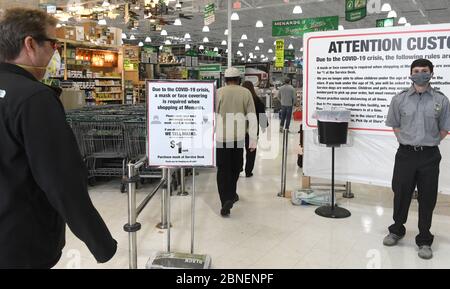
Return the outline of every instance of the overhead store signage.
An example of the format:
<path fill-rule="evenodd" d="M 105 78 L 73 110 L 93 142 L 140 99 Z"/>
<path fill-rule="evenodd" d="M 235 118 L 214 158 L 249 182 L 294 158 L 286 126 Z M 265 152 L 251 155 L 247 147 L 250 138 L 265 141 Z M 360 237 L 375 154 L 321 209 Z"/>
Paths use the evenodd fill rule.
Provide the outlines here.
<path fill-rule="evenodd" d="M 278 39 L 280 40 L 276 40 L 276 56 L 275 67 L 278 68 L 283 68 L 284 66 L 284 50 L 285 52 L 284 45 L 284 40 L 282 39 Z"/>
<path fill-rule="evenodd" d="M 387 18 L 385 19 L 380 19 L 376 20 L 376 27 L 390 27 L 394 26 L 394 18 Z"/>
<path fill-rule="evenodd" d="M 284 59 L 287 60 L 291 61 L 295 60 L 295 50 L 293 49 L 286 49 L 284 52 Z"/>
<path fill-rule="evenodd" d="M 367 1 L 365 0 L 346 0 L 345 4 L 346 6 L 345 10 L 346 16 L 346 21 L 352 22 L 360 20 L 366 17 L 367 13 Z"/>
<path fill-rule="evenodd" d="M 208 26 L 209 25 L 215 22 L 215 4 L 213 3 L 206 5 L 204 9 L 204 25 Z"/>
<path fill-rule="evenodd" d="M 290 20 L 277 20 L 272 22 L 272 36 L 276 37 L 281 36 L 303 36 L 303 34 L 309 32 L 320 31 L 337 30 L 339 23 L 339 16 L 330 16 L 328 17 L 324 17 L 310 18 Z"/>
<path fill-rule="evenodd" d="M 147 84 L 148 114 L 148 153 L 149 165 L 153 167 L 215 167 L 215 118 L 214 112 L 215 102 L 215 89 L 214 82 L 209 81 L 149 80 Z"/>
<path fill-rule="evenodd" d="M 214 65 L 202 65 L 198 67 L 199 71 L 204 72 L 219 72 L 221 71 L 221 67 L 220 63 L 219 65 L 212 64 Z"/>

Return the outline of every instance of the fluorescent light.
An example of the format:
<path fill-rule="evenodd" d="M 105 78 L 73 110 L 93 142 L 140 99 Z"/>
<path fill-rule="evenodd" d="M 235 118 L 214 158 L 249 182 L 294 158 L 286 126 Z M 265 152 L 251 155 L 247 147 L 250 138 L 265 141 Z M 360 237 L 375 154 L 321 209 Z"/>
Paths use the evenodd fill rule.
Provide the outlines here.
<path fill-rule="evenodd" d="M 345 29 L 343 25 L 339 25 L 338 28 L 339 31 L 341 31 Z"/>
<path fill-rule="evenodd" d="M 163 36 L 167 36 L 168 35 L 167 31 L 163 29 L 163 31 L 162 29 L 160 35 Z"/>
<path fill-rule="evenodd" d="M 135 40 L 136 39 L 134 35 L 131 35 L 130 38 L 130 40 Z"/>
<path fill-rule="evenodd" d="M 293 10 L 293 14 L 300 14 L 302 13 L 302 9 L 300 5 L 296 5 L 298 6 L 295 6 Z"/>
<path fill-rule="evenodd" d="M 406 24 L 407 22 L 406 18 L 404 17 L 400 17 L 398 21 L 398 24 Z"/>
<path fill-rule="evenodd" d="M 184 36 L 185 39 L 190 39 L 191 37 L 189 33 L 186 33 Z"/>
<path fill-rule="evenodd" d="M 270 49 L 269 48 L 268 53 L 273 53 L 273 51 L 274 50 Z"/>
<path fill-rule="evenodd" d="M 244 45 L 241 41 L 238 46 L 239 47 L 244 47 Z"/>
<path fill-rule="evenodd" d="M 186 44 L 185 47 L 186 50 L 190 49 L 192 47 L 188 44 Z"/>
<path fill-rule="evenodd" d="M 105 19 L 101 19 L 98 21 L 98 25 L 103 25 L 101 26 L 107 25 L 107 23 Z"/>
<path fill-rule="evenodd" d="M 159 48 L 159 50 L 163 50 L 163 46 L 161 45 Z"/>
<path fill-rule="evenodd" d="M 210 32 L 210 31 L 209 27 L 205 25 L 202 30 L 202 32 Z"/>
<path fill-rule="evenodd" d="M 170 40 L 166 40 L 165 43 L 165 45 L 171 45 L 172 44 Z"/>
<path fill-rule="evenodd" d="M 258 47 L 257 45 L 255 48 L 255 51 L 259 51 L 260 49 L 259 45 Z"/>
<path fill-rule="evenodd" d="M 264 39 L 263 38 L 259 38 L 258 41 L 258 43 L 264 43 Z"/>
<path fill-rule="evenodd" d="M 388 12 L 392 10 L 392 9 L 389 3 L 386 3 L 382 5 L 381 11 L 384 12 Z"/>
<path fill-rule="evenodd" d="M 242 56 L 241 61 L 245 61 L 245 57 L 243 57 Z"/>
<path fill-rule="evenodd" d="M 177 18 L 174 23 L 175 26 L 182 26 L 181 20 L 178 18 Z"/>
<path fill-rule="evenodd" d="M 144 45 L 144 43 L 143 42 L 139 42 L 138 46 L 141 47 L 145 46 Z"/>
<path fill-rule="evenodd" d="M 303 46 L 300 50 L 300 52 L 301 52 L 305 51 L 303 49 Z"/>
<path fill-rule="evenodd" d="M 260 28 L 264 27 L 264 25 L 262 21 L 260 20 L 257 21 L 255 26 L 257 27 L 255 28 Z"/>
<path fill-rule="evenodd" d="M 200 45 L 199 48 L 199 50 L 204 50 L 204 46 L 202 45 Z"/>
<path fill-rule="evenodd" d="M 409 23 L 405 23 L 404 27 L 405 26 L 406 27 L 410 27 L 412 25 Z"/>
<path fill-rule="evenodd" d="M 239 19 L 239 15 L 235 12 L 233 12 L 231 16 L 231 20 L 236 21 L 240 20 Z"/>
<path fill-rule="evenodd" d="M 397 16 L 397 14 L 395 10 L 392 10 L 388 13 L 387 18 L 396 18 Z"/>
<path fill-rule="evenodd" d="M 203 40 L 204 43 L 208 43 L 209 41 L 208 37 L 204 37 Z"/>
<path fill-rule="evenodd" d="M 242 54 L 242 52 L 241 51 L 237 51 L 237 55 L 241 56 Z"/>
<path fill-rule="evenodd" d="M 244 34 L 241 36 L 241 40 L 247 40 L 248 39 L 246 34 Z"/>
<path fill-rule="evenodd" d="M 127 39 L 127 35 L 124 33 L 122 33 L 122 39 Z"/>
<path fill-rule="evenodd" d="M 221 43 L 221 45 L 227 45 L 227 41 L 225 40 L 224 39 Z"/>
<path fill-rule="evenodd" d="M 224 35 L 228 35 L 228 30 L 227 28 L 224 32 Z"/>
<path fill-rule="evenodd" d="M 251 62 L 253 60 L 250 58 L 246 61 Z"/>
<path fill-rule="evenodd" d="M 213 51 L 216 52 L 220 51 L 219 50 L 218 47 L 215 47 Z"/>
<path fill-rule="evenodd" d="M 145 42 L 149 43 L 150 42 L 152 41 L 150 37 L 146 37 Z"/>
<path fill-rule="evenodd" d="M 259 57 L 264 58 L 265 58 L 265 55 L 263 54 Z"/>
<path fill-rule="evenodd" d="M 288 47 L 288 49 L 294 49 L 293 44 L 292 46 L 292 42 Z"/>
<path fill-rule="evenodd" d="M 228 49 L 226 49 L 225 53 L 228 53 Z"/>

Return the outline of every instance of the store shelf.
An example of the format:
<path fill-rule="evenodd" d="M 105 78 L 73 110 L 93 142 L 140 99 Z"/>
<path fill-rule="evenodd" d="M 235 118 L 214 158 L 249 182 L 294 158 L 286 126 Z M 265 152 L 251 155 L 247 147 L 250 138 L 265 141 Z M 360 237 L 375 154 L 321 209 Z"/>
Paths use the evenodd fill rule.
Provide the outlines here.
<path fill-rule="evenodd" d="M 122 91 L 108 92 L 100 92 L 96 91 L 96 94 L 115 94 L 122 93 Z"/>
<path fill-rule="evenodd" d="M 122 87 L 122 85 L 95 85 L 95 87 Z"/>
<path fill-rule="evenodd" d="M 122 101 L 122 99 L 110 98 L 97 98 L 95 99 L 98 103 L 98 101 Z"/>

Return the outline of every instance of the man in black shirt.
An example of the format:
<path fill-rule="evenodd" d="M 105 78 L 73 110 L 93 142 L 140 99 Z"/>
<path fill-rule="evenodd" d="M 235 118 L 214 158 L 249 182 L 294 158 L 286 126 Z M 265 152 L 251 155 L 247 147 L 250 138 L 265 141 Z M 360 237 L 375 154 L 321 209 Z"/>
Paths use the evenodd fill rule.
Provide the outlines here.
<path fill-rule="evenodd" d="M 65 114 L 57 91 L 38 81 L 43 78 L 48 64 L 57 48 L 56 32 L 55 28 L 57 21 L 42 11 L 17 8 L 7 10 L 0 21 L 0 268 L 51 268 L 59 261 L 65 242 L 65 229 L 66 223 L 76 236 L 84 242 L 99 263 L 107 262 L 116 254 L 117 243 L 112 237 L 107 227 L 92 203 L 87 190 L 87 172 L 72 132 L 65 120 Z"/>

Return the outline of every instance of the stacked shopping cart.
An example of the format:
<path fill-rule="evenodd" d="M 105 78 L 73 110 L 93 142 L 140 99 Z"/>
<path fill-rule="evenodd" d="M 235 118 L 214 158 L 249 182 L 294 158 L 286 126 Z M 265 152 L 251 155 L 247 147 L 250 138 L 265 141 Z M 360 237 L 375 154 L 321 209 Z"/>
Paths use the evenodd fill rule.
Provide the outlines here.
<path fill-rule="evenodd" d="M 146 155 L 146 110 L 144 106 L 126 105 L 108 105 L 110 106 L 86 107 L 82 109 L 67 111 L 67 120 L 73 131 L 79 146 L 80 151 L 86 162 L 89 173 L 89 183 L 94 186 L 96 177 L 121 177 L 125 179 L 127 162 L 139 159 Z M 147 168 L 142 174 L 142 177 L 152 177 L 150 176 L 159 177 L 161 173 Z M 122 182 L 121 191 L 125 192 L 125 186 Z"/>

